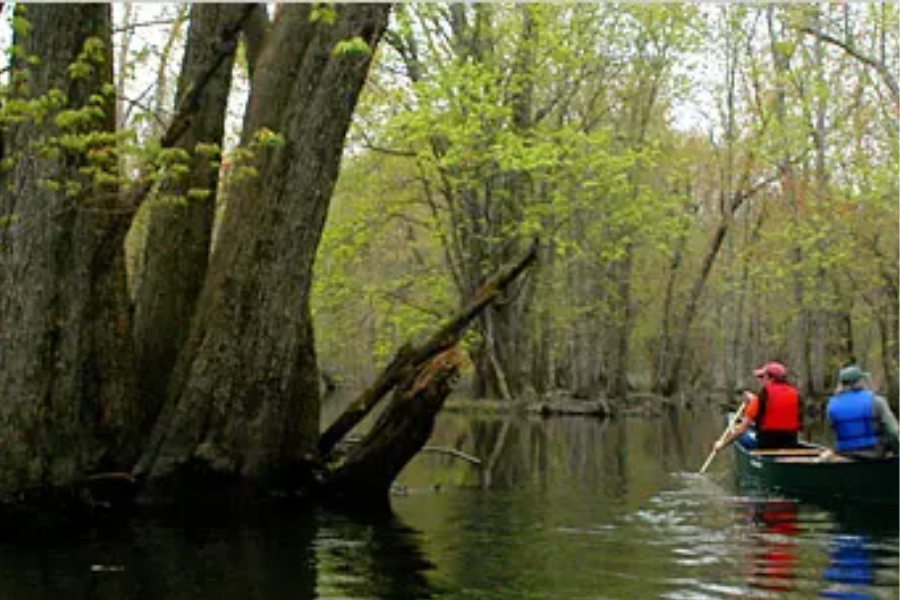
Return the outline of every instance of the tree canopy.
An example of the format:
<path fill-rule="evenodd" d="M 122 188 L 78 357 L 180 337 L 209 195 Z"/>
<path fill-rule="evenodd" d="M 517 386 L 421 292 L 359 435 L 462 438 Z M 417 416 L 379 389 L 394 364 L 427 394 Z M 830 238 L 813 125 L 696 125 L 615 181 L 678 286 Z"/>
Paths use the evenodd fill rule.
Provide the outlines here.
<path fill-rule="evenodd" d="M 896 397 L 897 347 L 897 94 L 893 72 L 898 63 L 897 10 L 887 5 L 802 6 L 411 4 L 397 8 L 351 132 L 351 143 L 317 265 L 316 307 L 323 361 L 350 379 L 366 378 L 372 356 L 384 361 L 398 343 L 435 322 L 438 314 L 520 241 L 539 232 L 546 243 L 540 269 L 503 305 L 484 318 L 470 341 L 476 395 L 512 396 L 563 388 L 578 394 L 619 396 L 640 389 L 664 392 L 730 388 L 747 380 L 753 366 L 773 357 L 783 359 L 807 394 L 827 394 L 839 366 L 854 357 L 875 372 L 882 389 Z"/>

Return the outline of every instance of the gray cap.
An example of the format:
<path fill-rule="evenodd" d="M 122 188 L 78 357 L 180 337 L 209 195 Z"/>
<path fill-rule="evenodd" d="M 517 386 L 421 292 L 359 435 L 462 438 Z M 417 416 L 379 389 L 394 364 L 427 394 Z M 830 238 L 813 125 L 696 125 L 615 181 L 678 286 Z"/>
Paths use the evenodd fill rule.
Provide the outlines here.
<path fill-rule="evenodd" d="M 841 369 L 839 373 L 839 379 L 840 383 L 853 385 L 862 379 L 869 378 L 869 373 L 863 371 L 857 366 L 853 365 Z"/>

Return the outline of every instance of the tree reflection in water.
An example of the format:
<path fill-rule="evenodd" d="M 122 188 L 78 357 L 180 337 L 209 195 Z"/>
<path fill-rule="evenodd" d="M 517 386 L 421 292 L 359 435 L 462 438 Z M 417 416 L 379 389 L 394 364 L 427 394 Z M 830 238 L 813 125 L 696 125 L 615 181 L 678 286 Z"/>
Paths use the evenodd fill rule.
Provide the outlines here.
<path fill-rule="evenodd" d="M 203 514 L 173 522 L 161 519 L 133 519 L 114 528 L 43 539 L 31 544 L 0 538 L 0 600 L 54 600 L 61 598 L 109 600 L 570 600 L 665 598 L 669 600 L 743 598 L 793 600 L 816 598 L 891 600 L 897 599 L 897 509 L 879 511 L 763 497 L 734 485 L 729 454 L 719 457 L 707 476 L 696 475 L 722 425 L 719 410 L 661 414 L 660 418 L 587 419 L 445 414 L 428 445 L 455 449 L 483 460 L 478 466 L 443 453 L 425 453 L 410 464 L 400 482 L 408 493 L 390 498 L 393 512 L 374 518 L 266 507 L 257 517 L 236 520 Z"/>
<path fill-rule="evenodd" d="M 390 513 L 376 516 L 352 517 L 341 515 L 322 515 L 322 526 L 315 545 L 319 577 L 318 597 L 371 598 L 375 600 L 426 600 L 435 596 L 427 575 L 435 566 L 424 556 L 418 539 L 419 533 L 406 526 Z"/>
<path fill-rule="evenodd" d="M 93 600 L 121 600 L 125 598 L 157 600 L 313 600 L 317 598 L 364 598 L 374 600 L 424 600 L 434 597 L 426 574 L 434 568 L 423 556 L 417 534 L 388 514 L 376 519 L 317 513 L 297 515 L 276 509 L 258 517 L 235 523 L 198 514 L 190 518 L 138 520 L 109 530 L 92 530 L 79 537 L 43 538 L 32 545 L 18 540 L 15 548 L 0 545 L 0 599 L 89 598 Z"/>

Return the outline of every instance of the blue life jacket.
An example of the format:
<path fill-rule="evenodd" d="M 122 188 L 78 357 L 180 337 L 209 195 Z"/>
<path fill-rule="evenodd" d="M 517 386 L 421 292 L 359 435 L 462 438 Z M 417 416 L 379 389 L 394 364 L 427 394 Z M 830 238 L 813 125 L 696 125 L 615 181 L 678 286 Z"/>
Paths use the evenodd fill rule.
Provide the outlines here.
<path fill-rule="evenodd" d="M 874 395 L 870 390 L 846 390 L 831 398 L 827 408 L 828 417 L 835 431 L 836 439 L 836 447 L 838 451 L 849 451 L 875 447 L 878 442 L 878 436 L 873 409 Z"/>

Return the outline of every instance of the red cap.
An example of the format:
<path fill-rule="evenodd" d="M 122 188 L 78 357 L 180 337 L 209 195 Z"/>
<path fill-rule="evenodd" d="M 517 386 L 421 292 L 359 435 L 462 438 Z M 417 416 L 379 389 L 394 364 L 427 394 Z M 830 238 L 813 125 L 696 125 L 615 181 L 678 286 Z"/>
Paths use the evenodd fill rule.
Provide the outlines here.
<path fill-rule="evenodd" d="M 782 364 L 778 362 L 770 362 L 758 369 L 754 370 L 754 375 L 757 377 L 761 377 L 764 375 L 768 375 L 775 378 L 782 378 L 787 376 L 787 368 Z"/>

